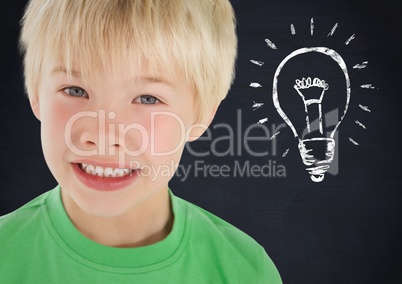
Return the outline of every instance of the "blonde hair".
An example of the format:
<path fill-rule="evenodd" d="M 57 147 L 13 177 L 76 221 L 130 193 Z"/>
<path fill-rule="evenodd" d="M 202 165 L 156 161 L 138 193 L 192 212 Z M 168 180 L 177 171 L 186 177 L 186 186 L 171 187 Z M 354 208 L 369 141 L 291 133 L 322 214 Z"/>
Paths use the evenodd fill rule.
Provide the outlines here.
<path fill-rule="evenodd" d="M 67 71 L 72 71 L 74 61 L 79 57 L 81 74 L 84 79 L 102 74 L 113 76 L 124 66 L 126 72 L 132 72 L 142 64 L 146 64 L 151 72 L 157 71 L 182 77 L 194 87 L 197 106 L 200 120 L 206 119 L 205 115 L 209 109 L 216 107 L 225 97 L 233 81 L 235 60 L 237 53 L 237 40 L 235 32 L 235 19 L 233 9 L 228 0 L 110 0 L 106 1 L 94 0 L 31 0 L 27 6 L 23 19 L 20 43 L 21 50 L 24 54 L 24 70 L 26 90 L 30 98 L 36 96 L 41 71 L 51 60 L 60 59 Z"/>

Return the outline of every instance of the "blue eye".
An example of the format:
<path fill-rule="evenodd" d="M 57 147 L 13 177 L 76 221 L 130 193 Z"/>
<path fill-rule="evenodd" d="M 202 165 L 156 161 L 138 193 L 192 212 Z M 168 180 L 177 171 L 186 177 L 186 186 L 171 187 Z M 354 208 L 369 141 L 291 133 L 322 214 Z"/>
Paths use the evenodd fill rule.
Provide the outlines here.
<path fill-rule="evenodd" d="M 140 97 L 140 102 L 143 104 L 156 104 L 160 102 L 158 99 L 153 96 L 149 95 L 143 95 L 141 96 Z"/>
<path fill-rule="evenodd" d="M 62 90 L 70 96 L 77 97 L 82 97 L 87 98 L 89 97 L 86 91 L 83 89 L 79 87 L 68 87 Z"/>

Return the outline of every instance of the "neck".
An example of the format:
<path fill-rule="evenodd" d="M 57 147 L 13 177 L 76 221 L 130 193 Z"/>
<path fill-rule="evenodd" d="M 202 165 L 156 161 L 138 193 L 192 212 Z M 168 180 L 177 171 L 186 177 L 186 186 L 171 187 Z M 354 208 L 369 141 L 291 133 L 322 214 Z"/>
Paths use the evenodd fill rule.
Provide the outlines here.
<path fill-rule="evenodd" d="M 116 247 L 137 247 L 144 246 L 156 243 L 164 239 L 171 231 L 173 224 L 173 214 L 170 202 L 169 192 L 164 190 L 132 208 L 128 211 L 118 216 L 108 217 L 90 215 L 84 211 L 68 196 L 63 196 L 64 205 L 69 216 L 75 227 L 86 237 L 96 242 L 107 246 Z"/>

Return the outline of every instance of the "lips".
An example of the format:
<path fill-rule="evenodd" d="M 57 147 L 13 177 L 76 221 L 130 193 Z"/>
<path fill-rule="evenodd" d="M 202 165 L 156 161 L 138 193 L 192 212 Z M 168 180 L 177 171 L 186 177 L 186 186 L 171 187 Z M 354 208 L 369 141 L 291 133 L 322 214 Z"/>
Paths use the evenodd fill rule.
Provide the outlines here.
<path fill-rule="evenodd" d="M 77 177 L 83 184 L 92 189 L 100 191 L 115 191 L 126 187 L 136 180 L 139 175 L 139 169 L 120 168 L 116 167 L 108 166 L 104 166 L 87 163 L 73 163 L 72 166 L 75 173 Z"/>

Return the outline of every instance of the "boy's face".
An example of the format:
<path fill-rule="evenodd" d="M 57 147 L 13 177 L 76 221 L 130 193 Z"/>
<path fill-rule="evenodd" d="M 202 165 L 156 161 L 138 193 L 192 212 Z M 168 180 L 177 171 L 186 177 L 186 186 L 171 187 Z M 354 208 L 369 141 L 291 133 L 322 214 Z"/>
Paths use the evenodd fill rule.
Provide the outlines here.
<path fill-rule="evenodd" d="M 149 76 L 144 68 L 131 77 L 123 72 L 113 80 L 106 73 L 100 80 L 84 82 L 79 74 L 80 66 L 74 66 L 73 76 L 69 78 L 64 67 L 55 63 L 42 71 L 38 92 L 38 99 L 31 102 L 35 114 L 41 122 L 41 130 L 42 146 L 45 158 L 52 173 L 61 186 L 64 195 L 75 203 L 81 210 L 96 216 L 116 216 L 124 213 L 144 201 L 150 200 L 159 193 L 167 189 L 168 182 L 174 174 L 189 134 L 188 130 L 194 122 L 196 111 L 194 101 L 194 91 L 182 81 L 173 81 L 159 73 L 160 77 Z"/>

